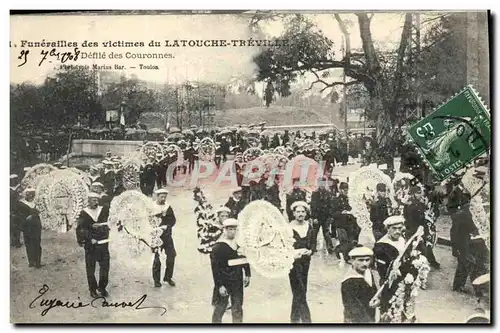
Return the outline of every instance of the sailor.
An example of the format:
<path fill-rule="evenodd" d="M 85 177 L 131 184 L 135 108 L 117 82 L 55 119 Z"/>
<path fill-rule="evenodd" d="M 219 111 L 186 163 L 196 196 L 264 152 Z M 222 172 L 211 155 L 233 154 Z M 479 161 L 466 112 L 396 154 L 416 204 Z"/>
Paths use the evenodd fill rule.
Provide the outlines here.
<path fill-rule="evenodd" d="M 313 228 L 308 218 L 310 211 L 309 205 L 303 201 L 296 201 L 290 206 L 295 218 L 290 223 L 293 233 L 294 242 L 293 246 L 295 250 L 294 262 L 289 274 L 289 281 L 293 297 L 292 302 L 290 319 L 292 323 L 311 323 L 311 316 L 307 301 L 307 292 L 308 276 L 310 265 L 312 252 L 312 244 Z"/>
<path fill-rule="evenodd" d="M 154 192 L 157 197 L 156 204 L 160 210 L 161 221 L 160 226 L 165 228 L 162 235 L 160 237 L 163 243 L 160 248 L 155 249 L 155 253 L 152 270 L 155 287 L 161 287 L 160 279 L 161 275 L 161 269 L 160 252 L 162 251 L 166 254 L 165 272 L 163 281 L 168 283 L 172 287 L 176 285 L 173 279 L 172 280 L 174 269 L 176 252 L 172 235 L 172 229 L 176 223 L 176 218 L 173 209 L 166 201 L 168 193 L 167 189 L 159 189 Z"/>
<path fill-rule="evenodd" d="M 286 209 L 289 222 L 290 221 L 294 220 L 294 216 L 291 207 L 294 202 L 301 201 L 306 201 L 306 192 L 300 188 L 300 178 L 295 178 L 291 181 L 293 182 L 293 187 L 292 191 L 288 194 L 286 196 Z"/>
<path fill-rule="evenodd" d="M 242 198 L 243 190 L 240 186 L 236 187 L 232 190 L 232 195 L 228 200 L 225 205 L 227 207 L 231 210 L 230 217 L 233 218 L 237 218 L 239 213 L 241 212 L 246 205 L 246 200 Z"/>
<path fill-rule="evenodd" d="M 215 306 L 212 318 L 212 323 L 221 323 L 230 297 L 231 301 L 232 323 L 240 323 L 243 321 L 243 310 L 242 306 L 243 302 L 244 290 L 250 283 L 251 272 L 248 263 L 232 265 L 230 261 L 236 259 L 242 259 L 245 257 L 238 253 L 238 246 L 235 239 L 238 223 L 237 219 L 229 218 L 223 222 L 224 231 L 221 237 L 213 247 L 210 257 L 213 276 L 215 287 L 218 292 L 215 301 Z"/>
<path fill-rule="evenodd" d="M 100 195 L 99 205 L 103 206 L 110 207 L 111 197 L 105 193 L 103 184 L 99 182 L 93 182 L 90 187 L 91 192 L 92 192 L 96 193 Z"/>
<path fill-rule="evenodd" d="M 41 244 L 41 238 L 42 226 L 38 211 L 35 207 L 34 201 L 35 195 L 35 190 L 31 188 L 27 188 L 24 192 L 24 199 L 20 201 L 20 210 L 22 216 L 23 228 L 24 243 L 26 248 L 27 256 L 29 267 L 41 268 L 41 255 L 42 251 Z"/>
<path fill-rule="evenodd" d="M 19 195 L 18 191 L 20 186 L 19 181 L 19 176 L 13 173 L 10 177 L 10 245 L 13 247 L 20 248 L 22 245 L 20 239 L 20 235 L 22 227 L 23 221 L 22 217 L 19 214 L 18 207 L 19 209 Z"/>
<path fill-rule="evenodd" d="M 386 280 L 389 267 L 394 260 L 404 251 L 405 245 L 405 240 L 402 235 L 404 230 L 404 226 L 405 220 L 403 216 L 391 216 L 386 219 L 383 224 L 387 228 L 387 233 L 376 242 L 373 250 L 375 257 L 377 269 L 381 282 Z"/>
<path fill-rule="evenodd" d="M 385 183 L 378 183 L 376 186 L 377 197 L 370 207 L 370 219 L 372 223 L 372 228 L 374 237 L 377 242 L 385 233 L 385 229 L 383 223 L 390 215 L 389 212 L 390 202 L 387 196 L 387 189 Z"/>
<path fill-rule="evenodd" d="M 344 323 L 374 323 L 377 303 L 378 299 L 372 303 L 370 302 L 377 292 L 377 287 L 372 273 L 370 268 L 373 257 L 373 251 L 366 247 L 360 246 L 352 249 L 348 254 L 351 261 L 351 267 L 347 273 L 341 284 L 341 292 L 344 311 Z"/>
<path fill-rule="evenodd" d="M 110 263 L 109 246 L 109 228 L 107 223 L 109 215 L 109 208 L 101 206 L 99 204 L 100 195 L 91 191 L 88 195 L 88 207 L 82 210 L 79 216 L 76 231 L 77 241 L 80 246 L 84 247 L 85 251 L 85 259 L 87 278 L 90 293 L 91 297 L 95 298 L 100 296 L 107 297 L 109 293 L 105 290 L 107 289 Z M 97 261 L 100 267 L 99 272 L 99 282 L 96 281 L 95 274 L 95 270 Z"/>

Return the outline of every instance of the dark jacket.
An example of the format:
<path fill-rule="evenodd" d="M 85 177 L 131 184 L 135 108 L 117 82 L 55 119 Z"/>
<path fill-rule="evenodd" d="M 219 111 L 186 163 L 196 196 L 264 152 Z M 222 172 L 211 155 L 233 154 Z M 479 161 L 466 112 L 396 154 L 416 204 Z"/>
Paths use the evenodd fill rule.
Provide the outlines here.
<path fill-rule="evenodd" d="M 76 235 L 78 244 L 85 247 L 86 249 L 90 250 L 94 249 L 97 244 L 92 244 L 90 240 L 95 239 L 96 241 L 108 239 L 109 237 L 109 228 L 107 225 L 101 226 L 93 226 L 94 224 L 107 222 L 109 215 L 109 207 L 102 207 L 101 211 L 96 222 L 85 210 L 82 210 L 78 218 L 78 222 L 76 230 Z M 106 243 L 97 246 L 107 247 L 109 245 Z"/>
<path fill-rule="evenodd" d="M 174 213 L 172 207 L 169 206 L 166 211 L 165 216 L 161 215 L 161 221 L 160 226 L 167 226 L 167 228 L 165 229 L 160 237 L 163 243 L 162 247 L 166 248 L 167 247 L 172 246 L 173 243 L 172 238 L 172 229 L 174 225 L 175 227 L 176 222 L 176 218 Z"/>
<path fill-rule="evenodd" d="M 311 196 L 311 201 L 310 205 L 311 209 L 311 218 L 316 219 L 320 221 L 325 221 L 332 218 L 333 212 L 333 197 L 332 192 L 327 190 L 323 188 L 319 188 L 319 189 L 313 192 Z"/>
<path fill-rule="evenodd" d="M 247 277 L 251 276 L 250 268 L 249 264 L 234 266 L 229 266 L 229 260 L 236 259 L 245 257 L 239 255 L 234 249 L 224 242 L 218 242 L 214 244 L 211 254 L 210 254 L 213 277 L 216 289 L 229 284 L 238 283 L 243 283 L 243 271 Z"/>
<path fill-rule="evenodd" d="M 390 207 L 389 199 L 383 199 L 379 198 L 370 206 L 370 219 L 372 223 L 372 229 L 375 230 L 380 231 L 385 233 L 385 227 L 383 223 L 389 216 L 388 208 Z"/>
<path fill-rule="evenodd" d="M 233 197 L 230 197 L 226 203 L 225 206 L 231 210 L 230 216 L 228 217 L 232 218 L 236 218 L 237 220 L 238 215 L 243 209 L 246 205 L 247 201 L 243 198 L 242 197 L 239 201 L 235 201 Z"/>
<path fill-rule="evenodd" d="M 341 284 L 341 292 L 344 309 L 344 323 L 375 323 L 375 308 L 370 308 L 369 303 L 377 291 L 377 289 L 372 273 L 372 287 L 367 283 L 361 275 L 357 276 L 353 275 L 345 278 Z"/>
<path fill-rule="evenodd" d="M 426 208 L 425 204 L 419 201 L 418 202 L 412 201 L 411 203 L 405 206 L 403 211 L 403 215 L 405 219 L 405 226 L 406 228 L 405 233 L 407 238 L 411 237 L 417 230 L 419 226 L 423 226 L 425 230 L 426 225 L 425 214 Z"/>

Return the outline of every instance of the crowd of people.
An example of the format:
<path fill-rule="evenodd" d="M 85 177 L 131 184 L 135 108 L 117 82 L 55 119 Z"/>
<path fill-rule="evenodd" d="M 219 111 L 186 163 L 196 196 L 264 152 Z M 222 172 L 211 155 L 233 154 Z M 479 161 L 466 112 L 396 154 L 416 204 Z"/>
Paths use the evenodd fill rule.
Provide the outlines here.
<path fill-rule="evenodd" d="M 373 141 L 360 139 L 361 145 L 351 145 L 336 133 L 290 133 L 250 136 L 253 126 L 246 129 L 228 129 L 215 133 L 187 135 L 168 141 L 181 149 L 168 154 L 161 153 L 156 156 L 145 156 L 139 170 L 139 187 L 146 196 L 153 196 L 159 211 L 162 245 L 152 248 L 154 257 L 152 275 L 155 287 L 161 287 L 161 254 L 166 256 L 164 280 L 172 287 L 176 285 L 173 279 L 176 253 L 173 238 L 173 231 L 176 221 L 174 209 L 165 202 L 168 194 L 166 171 L 170 163 L 178 163 L 180 153 L 189 166 L 179 165 L 177 172 L 190 173 L 197 158 L 200 140 L 210 136 L 215 146 L 213 157 L 217 165 L 233 156 L 236 167 L 242 174 L 250 155 L 246 154 L 252 147 L 264 152 L 278 151 L 287 158 L 303 155 L 312 159 L 326 161 L 325 174 L 318 179 L 321 185 L 310 194 L 297 177 L 293 179 L 293 187 L 283 198 L 277 176 L 271 183 L 267 173 L 259 181 L 243 182 L 243 176 L 238 177 L 238 186 L 232 189 L 227 201 L 222 207 L 212 207 L 199 187 L 194 190 L 193 197 L 197 204 L 194 213 L 197 225 L 198 252 L 210 255 L 214 287 L 211 301 L 214 308 L 212 323 L 220 323 L 230 302 L 233 322 L 243 322 L 243 289 L 250 285 L 251 267 L 239 251 L 235 238 L 238 228 L 238 215 L 251 201 L 264 200 L 275 206 L 288 221 L 293 232 L 295 260 L 289 274 L 290 287 L 293 295 L 290 317 L 292 323 L 311 323 L 311 314 L 307 302 L 308 273 L 311 268 L 311 259 L 318 251 L 318 236 L 321 228 L 326 252 L 353 266 L 341 284 L 345 323 L 376 323 L 375 308 L 379 308 L 381 313 L 380 322 L 396 322 L 391 300 L 397 291 L 397 287 L 383 287 L 392 276 L 396 262 L 400 263 L 407 250 L 407 241 L 422 231 L 421 240 L 414 250 L 423 254 L 422 269 L 405 268 L 419 284 L 417 288 L 426 289 L 425 267 L 441 268 L 433 252 L 436 234 L 435 221 L 440 213 L 450 214 L 452 222 L 451 236 L 452 252 L 458 261 L 452 289 L 458 292 L 466 292 L 465 286 L 468 276 L 473 280 L 487 273 L 488 252 L 480 238 L 469 209 L 471 195 L 460 184 L 459 179 L 450 181 L 445 195 L 429 184 L 423 187 L 408 183 L 404 198 L 400 197 L 396 206 L 387 198 L 388 190 L 383 182 L 377 185 L 375 197 L 366 202 L 370 213 L 371 231 L 375 240 L 374 247 L 359 243 L 360 227 L 349 203 L 349 183 L 332 177 L 333 168 L 349 163 L 348 156 L 362 159 L 365 164 L 372 162 Z M 92 297 L 106 296 L 109 277 L 109 209 L 111 201 L 126 190 L 123 181 L 122 159 L 108 152 L 103 162 L 88 169 L 89 189 L 88 206 L 80 214 L 76 230 L 78 244 L 85 248 L 85 261 L 89 290 Z M 11 175 L 11 247 L 21 247 L 22 233 L 30 266 L 41 268 L 41 239 L 42 227 L 37 209 L 33 203 L 35 189 L 29 187 L 19 194 L 19 175 Z M 414 313 L 405 310 L 404 322 L 415 322 Z M 482 297 L 484 286 L 474 285 L 475 296 Z M 429 206 L 435 217 L 430 221 L 426 216 Z M 95 278 L 96 263 L 100 263 L 99 280 Z M 389 168 L 386 173 L 393 178 L 395 171 Z M 64 169 L 63 163 L 55 163 L 55 167 Z M 240 263 L 230 265 L 235 260 Z"/>

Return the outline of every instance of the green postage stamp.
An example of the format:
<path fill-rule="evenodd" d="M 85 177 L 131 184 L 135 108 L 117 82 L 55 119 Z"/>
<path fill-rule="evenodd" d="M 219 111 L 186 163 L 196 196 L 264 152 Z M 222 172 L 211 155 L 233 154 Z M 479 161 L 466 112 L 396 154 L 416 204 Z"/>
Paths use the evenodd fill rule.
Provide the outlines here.
<path fill-rule="evenodd" d="M 408 128 L 409 139 L 417 146 L 418 150 L 439 180 L 444 180 L 486 152 L 490 149 L 491 135 L 491 127 L 490 114 L 475 90 L 470 85 L 438 108 L 431 114 Z"/>

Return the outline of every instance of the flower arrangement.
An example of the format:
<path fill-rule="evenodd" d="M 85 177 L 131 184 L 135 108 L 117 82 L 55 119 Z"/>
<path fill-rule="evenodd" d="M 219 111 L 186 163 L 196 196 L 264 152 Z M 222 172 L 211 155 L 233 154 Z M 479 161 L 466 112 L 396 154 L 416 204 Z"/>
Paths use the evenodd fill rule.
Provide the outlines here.
<path fill-rule="evenodd" d="M 411 241 L 410 245 L 406 250 L 401 258 L 393 263 L 389 276 L 388 283 L 388 288 L 382 298 L 381 311 L 381 321 L 388 323 L 396 323 L 411 322 L 415 321 L 415 315 L 414 311 L 416 298 L 420 289 L 425 288 L 430 267 L 427 260 L 417 248 L 419 244 L 423 241 L 421 233 Z"/>

